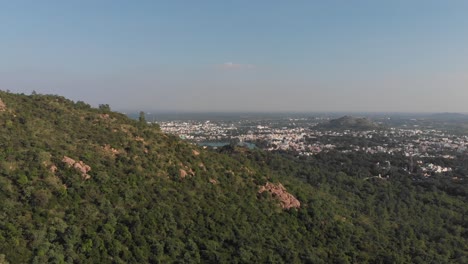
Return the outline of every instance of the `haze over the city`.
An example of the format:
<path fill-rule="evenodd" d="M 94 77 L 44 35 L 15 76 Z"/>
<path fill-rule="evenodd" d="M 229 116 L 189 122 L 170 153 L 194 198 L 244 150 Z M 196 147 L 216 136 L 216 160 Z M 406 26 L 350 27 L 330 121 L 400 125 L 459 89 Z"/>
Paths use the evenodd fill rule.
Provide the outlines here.
<path fill-rule="evenodd" d="M 76 100 L 82 100 L 95 105 L 105 103 L 116 110 L 181 111 L 332 111 L 403 112 L 468 112 L 468 28 L 468 1 L 421 1 L 2 1 L 0 12 L 0 89 L 28 94 L 32 92 L 58 94 Z"/>

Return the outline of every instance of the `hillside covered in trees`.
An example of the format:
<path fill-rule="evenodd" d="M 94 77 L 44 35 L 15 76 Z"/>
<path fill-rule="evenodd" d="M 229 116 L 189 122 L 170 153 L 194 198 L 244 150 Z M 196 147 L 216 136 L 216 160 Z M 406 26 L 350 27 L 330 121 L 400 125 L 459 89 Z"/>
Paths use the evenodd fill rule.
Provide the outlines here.
<path fill-rule="evenodd" d="M 95 109 L 83 102 L 74 102 L 59 96 L 0 93 L 0 263 L 286 263 L 468 263 L 468 217 L 466 181 L 453 186 L 440 181 L 419 183 L 401 171 L 392 171 L 389 179 L 371 178 L 373 157 L 329 153 L 306 159 L 229 146 L 216 152 L 203 149 L 161 132 L 157 125 L 146 124 L 143 114 L 138 121 L 112 111 L 107 104 Z"/>
<path fill-rule="evenodd" d="M 380 129 L 384 128 L 366 118 L 361 118 L 349 116 L 344 116 L 339 118 L 330 120 L 330 121 L 318 124 L 317 127 L 318 129 L 331 130 L 341 131 L 342 130 L 367 130 Z"/>

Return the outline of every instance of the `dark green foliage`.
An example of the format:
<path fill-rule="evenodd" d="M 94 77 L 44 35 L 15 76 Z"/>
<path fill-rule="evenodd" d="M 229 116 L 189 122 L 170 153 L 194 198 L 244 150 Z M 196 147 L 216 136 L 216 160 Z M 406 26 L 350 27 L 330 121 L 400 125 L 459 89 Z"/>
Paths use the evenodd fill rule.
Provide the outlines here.
<path fill-rule="evenodd" d="M 378 161 L 386 160 L 401 167 L 400 157 L 388 155 L 371 155 L 359 152 L 347 154 L 333 152 L 320 154 L 312 158 L 297 158 L 292 156 L 273 154 L 259 151 L 238 153 L 234 151 L 231 156 L 242 162 L 254 161 L 269 168 L 271 174 L 275 174 L 283 178 L 294 176 L 317 188 L 312 198 L 295 185 L 286 186 L 302 201 L 307 201 L 311 208 L 320 209 L 313 211 L 313 215 L 325 213 L 327 209 L 318 207 L 316 202 L 327 200 L 326 206 L 336 206 L 332 213 L 343 225 L 335 225 L 329 230 L 323 229 L 333 241 L 338 240 L 346 256 L 334 255 L 341 261 L 347 258 L 351 262 L 412 263 L 416 262 L 425 263 L 464 263 L 468 254 L 467 226 L 468 198 L 465 194 L 468 190 L 468 182 L 449 180 L 441 176 L 426 179 L 414 178 L 405 171 L 392 168 L 385 170 L 389 178 L 369 177 L 380 172 L 371 165 Z M 319 199 L 323 195 L 327 195 L 327 199 Z M 447 189 L 444 184 L 453 187 Z M 330 250 L 330 244 L 326 247 Z M 346 252 L 347 247 L 350 251 Z"/>
<path fill-rule="evenodd" d="M 454 189 L 443 180 L 421 184 L 410 179 L 400 171 L 392 170 L 390 180 L 366 179 L 375 173 L 372 157 L 334 153 L 320 155 L 312 159 L 301 159 L 229 146 L 216 153 L 201 150 L 170 135 L 163 134 L 158 128 L 110 111 L 108 104 L 95 109 L 82 102 L 74 102 L 58 96 L 40 95 L 25 96 L 0 92 L 0 97 L 8 109 L 0 114 L 0 262 L 23 263 L 314 263 L 467 263 L 467 198 L 464 184 Z M 258 188 L 267 181 L 281 182 L 303 203 L 300 209 L 283 211 L 269 194 L 258 194 Z M 90 179 L 84 180 L 82 174 L 62 162 L 64 155 L 91 166 Z M 186 171 L 189 175 L 182 179 L 180 170 Z M 209 183 L 214 178 L 218 184 Z"/>
<path fill-rule="evenodd" d="M 344 116 L 339 118 L 330 120 L 329 122 L 318 124 L 317 128 L 321 129 L 332 130 L 344 130 L 348 129 L 357 130 L 369 130 L 383 128 L 366 118 L 360 118 L 349 116 Z"/>
<path fill-rule="evenodd" d="M 146 124 L 146 121 L 145 114 L 142 110 L 139 114 L 139 122 L 142 124 Z"/>

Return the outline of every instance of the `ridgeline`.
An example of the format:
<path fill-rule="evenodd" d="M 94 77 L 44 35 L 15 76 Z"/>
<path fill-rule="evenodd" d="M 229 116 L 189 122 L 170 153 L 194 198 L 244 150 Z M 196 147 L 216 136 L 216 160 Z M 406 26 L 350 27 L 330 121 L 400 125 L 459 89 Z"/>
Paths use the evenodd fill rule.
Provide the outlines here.
<path fill-rule="evenodd" d="M 0 93 L 0 263 L 338 263 L 466 263 L 468 253 L 465 185 L 455 186 L 462 191 L 456 195 L 436 184 L 417 185 L 403 171 L 392 171 L 389 179 L 367 179 L 374 158 L 368 156 L 358 157 L 360 165 L 340 154 L 325 154 L 306 160 L 254 150 L 235 148 L 223 149 L 218 152 L 208 151 L 161 132 L 157 125 L 147 124 L 142 116 L 139 121 L 112 111 L 107 104 L 95 109 L 83 102 L 74 102 L 59 96 Z M 361 166 L 357 177 L 353 166 Z"/>

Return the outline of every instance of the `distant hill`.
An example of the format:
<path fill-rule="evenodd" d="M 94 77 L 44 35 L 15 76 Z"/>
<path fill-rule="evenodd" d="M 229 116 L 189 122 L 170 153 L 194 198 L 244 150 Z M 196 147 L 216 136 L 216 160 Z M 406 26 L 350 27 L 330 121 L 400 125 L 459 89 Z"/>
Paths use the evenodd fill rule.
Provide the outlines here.
<path fill-rule="evenodd" d="M 361 118 L 349 116 L 344 116 L 339 118 L 330 120 L 329 122 L 319 124 L 317 127 L 318 129 L 335 130 L 369 130 L 381 128 L 382 127 L 366 118 Z"/>
<path fill-rule="evenodd" d="M 427 117 L 428 119 L 444 121 L 458 121 L 456 120 L 464 121 L 468 120 L 468 115 L 459 113 L 452 113 L 446 112 L 444 113 L 438 113 L 432 114 Z"/>

